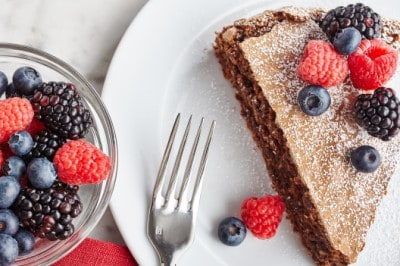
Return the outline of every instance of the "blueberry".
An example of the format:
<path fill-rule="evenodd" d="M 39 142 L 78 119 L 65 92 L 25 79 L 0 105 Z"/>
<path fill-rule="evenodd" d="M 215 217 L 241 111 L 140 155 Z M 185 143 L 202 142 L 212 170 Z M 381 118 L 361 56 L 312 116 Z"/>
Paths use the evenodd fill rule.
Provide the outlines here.
<path fill-rule="evenodd" d="M 12 176 L 1 176 L 0 179 L 0 209 L 2 209 L 10 207 L 13 203 L 17 197 L 20 191 L 20 185 L 16 178 Z"/>
<path fill-rule="evenodd" d="M 344 55 L 348 55 L 354 52 L 360 44 L 362 38 L 361 34 L 358 30 L 353 27 L 349 27 L 340 30 L 337 32 L 333 41 L 333 45 L 336 51 L 341 54 Z"/>
<path fill-rule="evenodd" d="M 14 236 L 14 237 L 18 244 L 18 248 L 19 250 L 18 255 L 25 255 L 30 253 L 34 248 L 35 243 L 35 239 L 34 235 L 30 232 L 26 230 L 22 229 L 20 229 Z"/>
<path fill-rule="evenodd" d="M 33 146 L 33 140 L 31 136 L 27 131 L 23 130 L 19 131 L 17 131 L 12 134 L 9 139 L 8 142 L 10 149 L 15 155 L 22 156 L 28 154 L 31 150 Z"/>
<path fill-rule="evenodd" d="M 2 166 L 2 170 L 4 175 L 6 175 L 13 176 L 19 180 L 26 170 L 26 165 L 24 161 L 20 157 L 16 156 L 11 156 L 5 160 Z"/>
<path fill-rule="evenodd" d="M 0 71 L 0 98 L 6 90 L 8 85 L 8 81 L 7 77 L 4 73 Z"/>
<path fill-rule="evenodd" d="M 34 68 L 25 66 L 19 68 L 14 72 L 13 77 L 13 83 L 16 90 L 20 93 L 24 95 L 32 95 L 35 89 L 42 83 L 42 79 L 40 73 L 35 70 Z"/>
<path fill-rule="evenodd" d="M 36 188 L 41 189 L 45 189 L 51 187 L 55 180 L 57 176 L 55 165 L 46 158 L 42 157 L 38 157 L 40 158 L 35 158 L 28 164 L 27 171 L 28 178 L 31 184 Z"/>
<path fill-rule="evenodd" d="M 19 221 L 18 217 L 14 214 L 14 212 L 8 209 L 0 209 L 0 233 L 6 234 L 13 235 L 18 231 L 19 227 Z"/>
<path fill-rule="evenodd" d="M 11 236 L 7 234 L 0 234 L 0 265 L 11 265 L 16 259 L 18 255 L 18 244 L 16 240 Z"/>
<path fill-rule="evenodd" d="M 328 92 L 324 87 L 315 85 L 309 85 L 299 91 L 298 97 L 298 102 L 302 111 L 308 115 L 313 116 L 318 116 L 325 112 L 329 107 L 331 103 L 331 98 Z"/>
<path fill-rule="evenodd" d="M 228 217 L 221 221 L 219 225 L 218 230 L 218 237 L 222 243 L 223 243 L 229 246 L 237 246 L 242 243 L 242 242 L 245 238 L 247 231 L 245 226 L 241 220 L 235 217 Z"/>
<path fill-rule="evenodd" d="M 23 96 L 16 90 L 16 89 L 13 84 L 14 83 L 11 83 L 7 86 L 6 91 L 6 98 L 19 97 Z"/>
<path fill-rule="evenodd" d="M 381 163 L 381 157 L 378 151 L 373 147 L 366 145 L 364 145 L 357 148 L 351 152 L 351 161 L 354 167 L 361 172 L 367 173 L 371 173 L 375 171 L 379 166 Z"/>

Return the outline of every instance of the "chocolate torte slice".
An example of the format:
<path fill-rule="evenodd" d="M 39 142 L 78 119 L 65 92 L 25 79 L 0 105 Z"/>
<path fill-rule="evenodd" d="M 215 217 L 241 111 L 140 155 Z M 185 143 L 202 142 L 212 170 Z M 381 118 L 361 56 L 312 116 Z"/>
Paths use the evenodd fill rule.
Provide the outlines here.
<path fill-rule="evenodd" d="M 241 105 L 241 113 L 261 150 L 274 188 L 282 198 L 285 203 L 288 218 L 316 263 L 320 265 L 345 265 L 355 262 L 359 253 L 363 250 L 368 231 L 374 220 L 376 211 L 399 162 L 400 136 L 386 142 L 369 135 L 355 123 L 352 105 L 360 92 L 353 87 L 348 76 L 343 83 L 328 89 L 332 99 L 332 104 L 325 114 L 316 117 L 308 116 L 302 112 L 297 102 L 297 95 L 300 89 L 308 85 L 296 75 L 296 68 L 306 45 L 311 39 L 328 40 L 326 35 L 318 25 L 325 13 L 323 9 L 311 8 L 286 7 L 279 10 L 268 11 L 251 18 L 238 20 L 232 25 L 224 27 L 217 35 L 214 45 L 215 53 L 222 67 L 225 78 L 231 82 L 236 91 L 236 96 Z M 380 152 L 382 159 L 380 167 L 374 173 L 361 173 L 352 166 L 349 156 L 350 152 L 361 145 L 371 145 Z M 400 22 L 382 18 L 383 28 L 382 39 L 398 50 L 399 44 Z M 392 79 L 399 79 L 396 75 Z"/>

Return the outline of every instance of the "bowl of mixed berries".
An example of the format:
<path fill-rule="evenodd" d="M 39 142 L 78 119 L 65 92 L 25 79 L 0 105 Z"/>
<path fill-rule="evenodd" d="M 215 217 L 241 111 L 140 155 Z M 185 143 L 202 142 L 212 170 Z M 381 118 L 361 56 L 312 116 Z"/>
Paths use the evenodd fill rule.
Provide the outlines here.
<path fill-rule="evenodd" d="M 9 44 L 0 44 L 0 265 L 50 265 L 70 252 L 91 232 L 106 210 L 114 187 L 117 169 L 117 144 L 114 130 L 109 114 L 93 86 L 80 74 L 64 62 L 44 52 L 24 46 Z"/>

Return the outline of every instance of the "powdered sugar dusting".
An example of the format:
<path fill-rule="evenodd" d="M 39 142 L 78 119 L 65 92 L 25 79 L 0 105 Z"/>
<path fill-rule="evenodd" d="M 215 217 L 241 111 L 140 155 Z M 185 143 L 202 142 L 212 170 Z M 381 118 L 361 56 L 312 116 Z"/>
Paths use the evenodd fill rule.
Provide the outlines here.
<path fill-rule="evenodd" d="M 256 79 L 263 90 L 265 96 L 276 113 L 276 123 L 282 128 L 294 161 L 303 180 L 309 189 L 310 193 L 323 221 L 333 245 L 345 254 L 354 259 L 363 248 L 368 230 L 375 217 L 375 211 L 386 191 L 389 182 L 398 164 L 398 155 L 400 151 L 400 136 L 389 142 L 385 142 L 370 136 L 355 124 L 351 108 L 355 97 L 360 92 L 353 88 L 348 78 L 343 85 L 329 88 L 332 100 L 332 105 L 326 113 L 318 117 L 309 117 L 302 113 L 296 102 L 298 90 L 308 85 L 297 77 L 296 68 L 305 46 L 310 39 L 326 39 L 325 35 L 314 21 L 307 17 L 305 9 L 292 8 L 288 11 L 305 18 L 299 22 L 286 20 L 274 26 L 269 34 L 247 39 L 240 46 L 250 64 Z M 358 173 L 351 165 L 349 158 L 350 151 L 361 145 L 370 145 L 375 147 L 380 153 L 382 157 L 382 164 L 377 171 L 371 174 Z"/>

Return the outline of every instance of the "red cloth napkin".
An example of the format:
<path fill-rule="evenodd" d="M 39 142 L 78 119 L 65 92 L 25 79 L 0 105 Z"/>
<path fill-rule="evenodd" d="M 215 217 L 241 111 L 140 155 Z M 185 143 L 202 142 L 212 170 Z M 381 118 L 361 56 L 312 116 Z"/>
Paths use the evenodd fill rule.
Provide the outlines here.
<path fill-rule="evenodd" d="M 52 266 L 73 266 L 77 265 L 82 266 L 94 266 L 92 265 L 101 266 L 139 266 L 135 260 L 130 253 L 127 247 L 125 246 L 93 239 L 87 237 L 77 248 L 65 257 Z"/>

